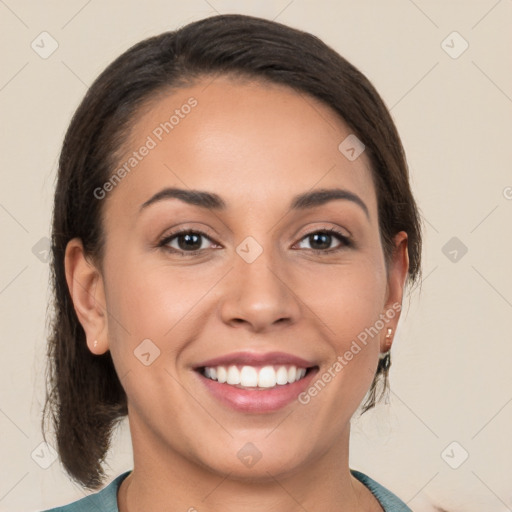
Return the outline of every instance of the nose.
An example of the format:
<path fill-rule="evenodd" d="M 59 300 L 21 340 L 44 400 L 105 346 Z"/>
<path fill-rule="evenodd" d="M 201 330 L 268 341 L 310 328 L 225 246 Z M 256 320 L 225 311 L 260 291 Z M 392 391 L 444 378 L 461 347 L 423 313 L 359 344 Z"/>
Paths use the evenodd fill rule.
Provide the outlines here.
<path fill-rule="evenodd" d="M 276 260 L 271 257 L 270 252 L 264 251 L 253 263 L 248 263 L 237 255 L 235 257 L 234 267 L 229 274 L 229 278 L 224 284 L 224 292 L 220 302 L 220 314 L 223 322 L 233 327 L 240 327 L 244 326 L 254 332 L 264 332 L 282 325 L 290 325 L 298 321 L 301 309 L 301 303 L 293 288 L 290 277 L 290 272 L 283 270 L 287 267 L 277 264 Z"/>

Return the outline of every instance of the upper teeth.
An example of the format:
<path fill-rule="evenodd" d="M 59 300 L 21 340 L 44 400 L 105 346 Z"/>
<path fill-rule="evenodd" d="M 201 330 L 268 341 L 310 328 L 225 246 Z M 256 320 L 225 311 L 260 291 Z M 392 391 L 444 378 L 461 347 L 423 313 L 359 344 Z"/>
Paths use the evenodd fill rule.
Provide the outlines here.
<path fill-rule="evenodd" d="M 207 378 L 231 385 L 239 385 L 243 387 L 250 387 L 271 388 L 277 385 L 285 385 L 299 380 L 305 376 L 306 372 L 306 368 L 299 368 L 293 365 L 285 366 L 266 366 L 259 368 L 251 366 L 243 366 L 239 369 L 237 366 L 233 365 L 228 367 L 223 366 L 209 367 L 204 367 L 204 374 Z"/>

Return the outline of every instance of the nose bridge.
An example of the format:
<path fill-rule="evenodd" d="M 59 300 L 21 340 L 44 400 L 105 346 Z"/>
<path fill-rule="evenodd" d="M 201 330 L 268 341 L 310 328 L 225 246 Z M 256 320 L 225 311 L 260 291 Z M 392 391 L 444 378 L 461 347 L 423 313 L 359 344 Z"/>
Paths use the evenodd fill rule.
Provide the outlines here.
<path fill-rule="evenodd" d="M 296 321 L 299 313 L 298 304 L 287 283 L 287 272 L 283 272 L 286 268 L 277 250 L 272 247 L 271 239 L 267 236 L 265 244 L 260 244 L 254 237 L 247 237 L 237 246 L 229 282 L 222 301 L 221 312 L 224 321 L 230 323 L 247 323 L 255 330 L 262 330 L 276 323 L 286 320 L 290 322 Z"/>
<path fill-rule="evenodd" d="M 279 278 L 280 269 L 282 265 L 279 264 L 277 252 L 268 244 L 266 249 L 254 247 L 254 242 L 249 241 L 237 248 L 238 261 L 235 262 L 235 271 L 242 287 L 243 295 L 250 295 L 253 291 L 255 296 L 260 295 L 269 299 L 276 300 L 283 292 L 282 288 L 283 284 L 283 277 Z"/>

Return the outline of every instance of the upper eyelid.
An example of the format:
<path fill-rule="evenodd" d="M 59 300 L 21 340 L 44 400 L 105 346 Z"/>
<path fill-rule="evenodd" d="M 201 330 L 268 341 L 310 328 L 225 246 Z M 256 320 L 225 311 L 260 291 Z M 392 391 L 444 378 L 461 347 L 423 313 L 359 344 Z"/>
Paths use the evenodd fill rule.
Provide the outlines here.
<path fill-rule="evenodd" d="M 344 234 L 339 230 L 335 228 L 321 228 L 311 231 L 310 231 L 300 237 L 297 242 L 293 243 L 296 245 L 304 240 L 310 236 L 317 233 L 326 233 L 335 238 L 343 245 L 348 246 L 352 246 L 353 244 L 352 237 Z M 315 251 L 328 252 L 329 250 L 322 251 L 321 249 L 310 249 Z"/>
<path fill-rule="evenodd" d="M 197 234 L 208 239 L 215 244 L 222 245 L 205 229 L 182 228 L 165 236 L 161 239 L 160 245 L 167 245 L 172 240 L 181 235 L 192 233 Z M 332 227 L 321 227 L 310 230 L 300 236 L 294 244 L 294 245 L 302 241 L 307 237 L 317 233 L 329 233 L 336 237 L 341 238 L 342 243 L 344 240 L 351 241 L 353 236 L 342 233 L 340 228 L 336 228 Z M 192 253 L 195 251 L 183 251 Z"/>

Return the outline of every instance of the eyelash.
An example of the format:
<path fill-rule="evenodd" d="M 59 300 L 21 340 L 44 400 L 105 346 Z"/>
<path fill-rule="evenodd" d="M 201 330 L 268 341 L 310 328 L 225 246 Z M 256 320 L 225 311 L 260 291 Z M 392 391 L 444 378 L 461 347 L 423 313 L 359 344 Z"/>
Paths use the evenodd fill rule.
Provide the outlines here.
<path fill-rule="evenodd" d="M 213 242 L 212 238 L 207 234 L 199 230 L 195 230 L 184 228 L 176 231 L 166 236 L 158 243 L 158 247 L 168 252 L 182 256 L 194 256 L 206 249 L 198 249 L 189 251 L 185 251 L 169 247 L 168 244 L 174 239 L 182 235 L 192 234 L 201 236 Z M 299 240 L 302 241 L 316 234 L 326 234 L 336 237 L 341 244 L 339 246 L 332 249 L 305 249 L 319 255 L 329 255 L 344 249 L 353 247 L 353 243 L 350 238 L 340 232 L 334 228 L 328 228 L 326 229 L 319 229 L 306 234 Z"/>

